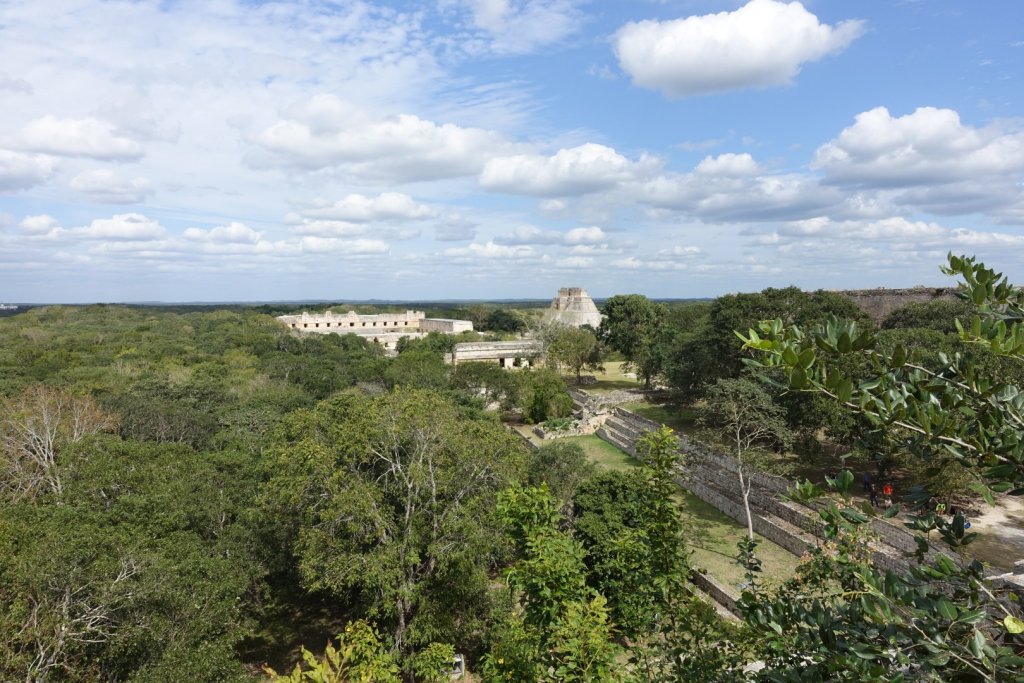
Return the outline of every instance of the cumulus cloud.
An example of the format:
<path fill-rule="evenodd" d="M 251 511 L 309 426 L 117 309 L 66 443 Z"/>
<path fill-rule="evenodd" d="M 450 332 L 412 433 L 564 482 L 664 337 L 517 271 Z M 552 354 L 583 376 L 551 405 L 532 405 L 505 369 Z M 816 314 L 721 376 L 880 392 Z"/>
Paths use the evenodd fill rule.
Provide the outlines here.
<path fill-rule="evenodd" d="M 834 187 L 823 187 L 815 177 L 799 174 L 771 174 L 739 175 L 713 174 L 695 171 L 691 173 L 663 175 L 641 185 L 638 189 L 638 199 L 657 208 L 681 212 L 708 222 L 726 222 L 784 220 L 796 220 L 821 215 L 824 211 L 843 206 L 846 197 Z M 714 161 L 711 166 L 719 166 Z"/>
<path fill-rule="evenodd" d="M 53 159 L 47 156 L 39 154 L 27 154 L 9 150 L 0 149 L 0 192 L 19 190 L 29 188 L 44 182 L 50 178 L 53 173 L 55 165 Z"/>
<path fill-rule="evenodd" d="M 976 128 L 962 124 L 957 111 L 924 107 L 902 117 L 893 117 L 884 106 L 856 115 L 855 123 L 816 150 L 812 167 L 825 172 L 830 182 L 873 187 L 900 187 L 965 180 L 981 176 L 1024 172 L 1024 131 L 1007 132 L 995 126 Z"/>
<path fill-rule="evenodd" d="M 574 228 L 564 233 L 556 230 L 544 230 L 532 225 L 520 225 L 513 229 L 511 233 L 495 237 L 493 241 L 498 244 L 511 245 L 594 245 L 605 241 L 608 237 L 601 228 L 595 226 Z"/>
<path fill-rule="evenodd" d="M 208 230 L 197 228 L 188 228 L 183 232 L 183 237 L 188 240 L 202 242 L 243 243 L 255 243 L 261 240 L 261 233 L 240 222 L 232 222 L 223 226 L 217 226 Z"/>
<path fill-rule="evenodd" d="M 36 215 L 27 216 L 19 223 L 19 227 L 27 234 L 36 236 L 45 235 L 60 227 L 59 221 L 50 215 L 44 214 Z"/>
<path fill-rule="evenodd" d="M 128 204 L 144 202 L 153 192 L 148 180 L 142 177 L 127 179 L 118 177 L 113 171 L 106 169 L 93 169 L 81 173 L 71 180 L 72 188 L 87 195 L 91 199 L 98 202 L 116 204 Z"/>
<path fill-rule="evenodd" d="M 20 149 L 59 156 L 84 157 L 101 160 L 116 160 L 120 161 L 137 160 L 143 157 L 144 152 L 140 144 L 118 132 L 110 122 L 91 117 L 79 119 L 63 119 L 48 115 L 31 122 L 24 127 L 15 142 Z"/>
<path fill-rule="evenodd" d="M 422 203 L 418 203 L 409 195 L 396 192 L 386 192 L 372 198 L 361 194 L 350 194 L 331 205 L 313 208 L 303 211 L 305 217 L 357 222 L 365 222 L 379 220 L 413 220 L 430 218 L 438 215 L 436 210 Z"/>
<path fill-rule="evenodd" d="M 359 178 L 378 181 L 410 182 L 459 177 L 478 173 L 488 158 L 517 150 L 516 146 L 494 131 L 436 123 L 411 114 L 375 118 L 359 108 L 332 95 L 319 95 L 290 111 L 286 118 L 268 127 L 255 136 L 254 142 L 291 165 L 310 170 L 338 167 Z"/>
<path fill-rule="evenodd" d="M 822 23 L 799 2 L 786 3 L 775 0 L 753 0 L 735 11 L 664 21 L 644 21 L 626 24 L 615 35 L 614 46 L 621 68 L 631 75 L 635 84 L 647 88 L 660 90 L 670 97 L 684 97 L 745 88 L 784 85 L 790 83 L 805 63 L 812 62 L 842 50 L 860 35 L 863 29 L 862 22 L 850 19 L 833 26 Z"/>
<path fill-rule="evenodd" d="M 730 176 L 735 177 L 750 176 L 758 173 L 762 170 L 749 153 L 736 154 L 732 153 L 725 153 L 716 157 L 708 156 L 699 163 L 695 170 L 699 174 L 718 176 Z"/>
<path fill-rule="evenodd" d="M 564 239 L 565 243 L 570 245 L 587 244 L 594 244 L 604 242 L 608 237 L 600 227 L 592 226 L 590 227 L 580 227 L 571 229 L 565 234 Z"/>
<path fill-rule="evenodd" d="M 480 177 L 480 185 L 489 190 L 543 197 L 552 197 L 587 194 L 609 189 L 620 183 L 648 176 L 660 169 L 661 161 L 647 155 L 634 162 L 603 145 L 587 143 L 576 147 L 561 150 L 549 157 L 531 154 L 495 158 L 488 161 Z"/>
<path fill-rule="evenodd" d="M 156 221 L 138 213 L 116 214 L 108 219 L 94 219 L 88 226 L 76 228 L 71 231 L 74 235 L 85 239 L 106 240 L 151 240 L 163 238 L 166 234 L 166 230 Z"/>

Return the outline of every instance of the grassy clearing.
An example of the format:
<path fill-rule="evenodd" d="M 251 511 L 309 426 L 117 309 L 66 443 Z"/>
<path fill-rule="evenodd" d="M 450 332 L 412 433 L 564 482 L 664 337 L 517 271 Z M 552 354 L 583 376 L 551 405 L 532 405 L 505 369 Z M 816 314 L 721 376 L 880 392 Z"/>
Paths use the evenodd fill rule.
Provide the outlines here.
<path fill-rule="evenodd" d="M 600 394 L 610 393 L 617 390 L 642 388 L 643 384 L 634 377 L 623 372 L 623 362 L 619 361 L 604 362 L 605 372 L 601 373 L 594 373 L 598 383 L 580 387 L 589 393 Z M 565 381 L 568 385 L 573 386 L 575 381 L 575 377 L 567 377 Z"/>
<path fill-rule="evenodd" d="M 687 491 L 681 490 L 678 500 L 681 505 L 689 544 L 693 552 L 692 563 L 697 567 L 707 570 L 709 574 L 738 594 L 743 580 L 743 571 L 736 562 L 737 544 L 745 534 L 745 527 Z M 595 436 L 581 436 L 566 439 L 582 446 L 589 459 L 602 469 L 626 470 L 639 466 L 639 462 L 621 450 Z M 771 542 L 758 536 L 761 543 L 758 549 L 758 555 L 763 563 L 765 576 L 769 583 L 777 583 L 792 575 L 798 562 L 797 558 L 787 551 Z"/>
<path fill-rule="evenodd" d="M 696 421 L 696 411 L 689 407 L 682 408 L 668 404 L 654 404 L 643 401 L 636 401 L 621 405 L 622 407 L 643 417 L 668 426 L 681 433 L 688 433 L 694 429 Z"/>

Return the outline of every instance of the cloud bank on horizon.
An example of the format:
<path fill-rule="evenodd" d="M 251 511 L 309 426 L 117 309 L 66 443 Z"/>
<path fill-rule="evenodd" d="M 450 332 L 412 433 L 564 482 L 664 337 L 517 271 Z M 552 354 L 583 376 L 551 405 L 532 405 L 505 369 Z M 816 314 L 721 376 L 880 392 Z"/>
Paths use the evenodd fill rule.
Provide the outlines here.
<path fill-rule="evenodd" d="M 598 296 L 637 291 L 654 296 L 695 297 L 789 285 L 835 288 L 943 283 L 936 267 L 947 251 L 976 254 L 1012 276 L 1024 259 L 1024 12 L 1012 1 L 992 3 L 982 11 L 955 1 L 881 3 L 691 0 L 628 3 L 576 0 L 413 0 L 384 4 L 352 0 L 192 3 L 55 0 L 45 3 L 0 3 L 0 171 L 0 301 L 71 301 L 548 297 L 559 286 L 579 283 Z"/>

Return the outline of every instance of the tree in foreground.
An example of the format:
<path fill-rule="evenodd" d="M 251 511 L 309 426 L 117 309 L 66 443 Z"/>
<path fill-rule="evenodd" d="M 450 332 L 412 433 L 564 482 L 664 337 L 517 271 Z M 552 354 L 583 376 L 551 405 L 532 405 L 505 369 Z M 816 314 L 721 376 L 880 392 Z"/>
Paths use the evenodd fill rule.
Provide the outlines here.
<path fill-rule="evenodd" d="M 821 513 L 827 542 L 813 551 L 811 561 L 775 596 L 748 590 L 741 601 L 748 623 L 765 634 L 758 642 L 766 680 L 821 680 L 1024 681 L 1024 628 L 1019 601 L 988 583 L 981 563 L 926 553 L 930 547 L 922 536 L 918 540 L 917 563 L 906 576 L 878 569 L 867 556 L 868 518 L 847 503 L 854 476 L 845 470 L 832 483 L 843 501 L 832 500 Z M 1024 395 L 1018 387 L 981 372 L 961 354 L 944 355 L 940 370 L 926 368 L 904 347 L 880 348 L 874 331 L 834 319 L 805 329 L 778 320 L 765 322 L 743 336 L 746 347 L 758 352 L 754 367 L 784 369 L 792 390 L 819 393 L 864 416 L 874 428 L 909 453 L 924 460 L 952 456 L 965 467 L 981 472 L 985 484 L 978 491 L 992 501 L 992 491 L 1024 494 Z M 964 342 L 984 344 L 996 353 L 1019 360 L 1024 358 L 1024 292 L 973 258 L 950 256 L 945 272 L 962 277 L 961 294 L 978 308 L 971 322 L 956 322 Z M 921 532 L 934 531 L 956 553 L 974 539 L 960 513 L 950 520 L 923 505 L 930 493 L 921 490 L 909 500 L 917 503 L 918 514 L 908 525 Z M 860 356 L 872 370 L 869 377 L 856 377 L 842 371 L 843 357 Z M 795 499 L 806 502 L 821 492 L 806 483 L 792 492 Z"/>

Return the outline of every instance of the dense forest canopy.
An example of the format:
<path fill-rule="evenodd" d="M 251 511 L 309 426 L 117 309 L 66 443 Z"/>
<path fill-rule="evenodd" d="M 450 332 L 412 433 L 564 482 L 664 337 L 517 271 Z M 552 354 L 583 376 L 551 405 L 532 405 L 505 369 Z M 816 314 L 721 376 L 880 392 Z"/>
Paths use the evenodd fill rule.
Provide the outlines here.
<path fill-rule="evenodd" d="M 597 470 L 575 443 L 529 448 L 502 420 L 542 421 L 567 415 L 571 405 L 561 373 L 549 367 L 508 372 L 490 364 L 445 365 L 443 355 L 452 340 L 437 335 L 404 343 L 395 358 L 358 336 L 296 335 L 273 319 L 276 308 L 189 309 L 94 305 L 38 307 L 0 321 L 0 678 L 31 681 L 239 681 L 267 679 L 267 664 L 283 672 L 280 680 L 444 681 L 456 651 L 484 681 L 1024 680 L 1020 607 L 987 583 L 980 563 L 921 557 L 911 576 L 889 576 L 866 561 L 867 517 L 850 499 L 853 476 L 844 471 L 829 479 L 831 494 L 817 502 L 824 541 L 782 586 L 764 584 L 753 533 L 737 550 L 747 578 L 736 621 L 724 619 L 694 594 L 677 493 L 678 441 L 668 428 L 646 435 L 640 449 L 646 465 L 626 472 Z M 915 468 L 923 494 L 974 496 L 1024 489 L 1020 435 L 1024 298 L 1003 279 L 970 259 L 952 259 L 948 268 L 964 280 L 969 301 L 906 306 L 876 327 L 846 299 L 826 292 L 773 289 L 697 303 L 656 303 L 636 294 L 610 298 L 600 330 L 539 332 L 550 337 L 549 355 L 575 378 L 617 353 L 647 385 L 683 406 L 702 406 L 708 428 L 772 423 L 747 441 L 771 448 L 795 447 L 812 460 L 824 442 L 860 453 L 880 468 Z M 521 334 L 531 315 L 513 306 L 483 306 L 463 312 L 494 334 Z M 961 550 L 972 541 L 961 514 L 948 520 L 922 507 L 911 524 Z M 791 494 L 806 503 L 825 492 L 808 481 Z"/>

